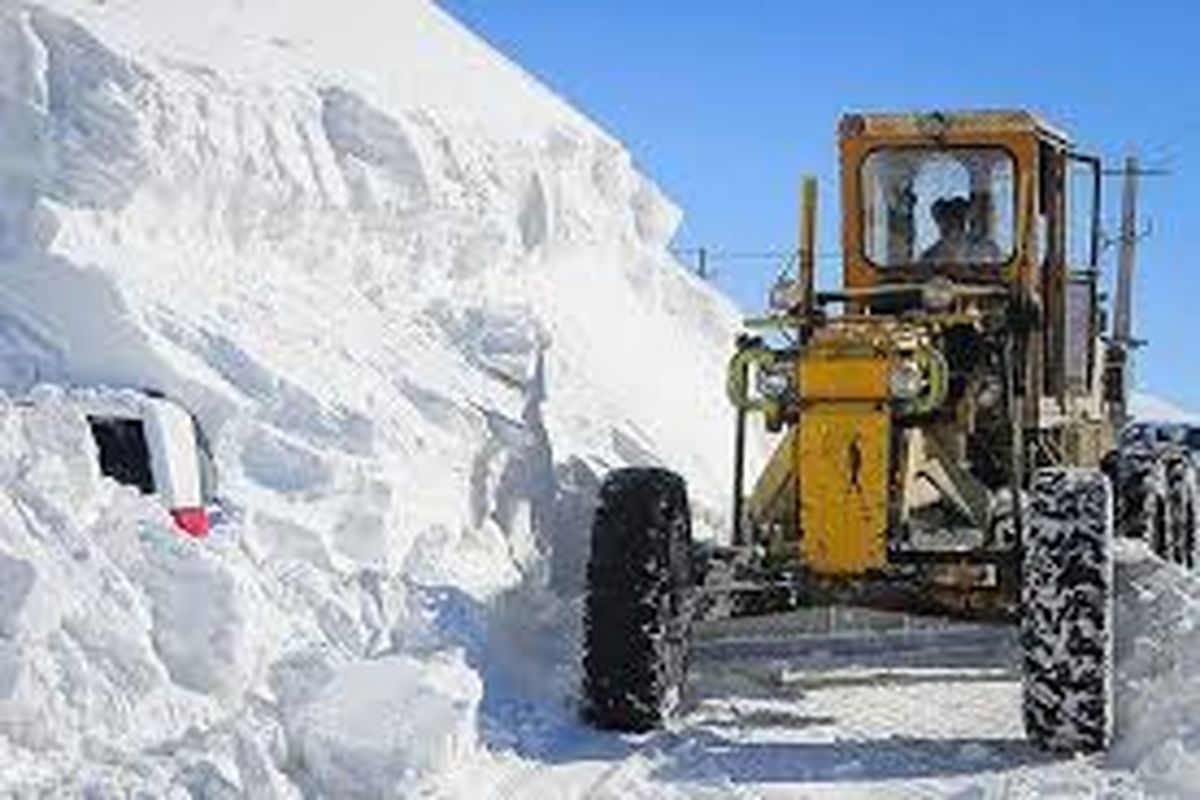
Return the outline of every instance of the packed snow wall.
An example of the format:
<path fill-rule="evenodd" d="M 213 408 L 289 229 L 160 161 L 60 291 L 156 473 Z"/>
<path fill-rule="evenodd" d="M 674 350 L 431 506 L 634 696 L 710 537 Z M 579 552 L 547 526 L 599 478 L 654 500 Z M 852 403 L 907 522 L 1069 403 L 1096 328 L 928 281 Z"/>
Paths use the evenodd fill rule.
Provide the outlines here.
<path fill-rule="evenodd" d="M 159 389 L 197 414 L 215 448 L 226 520 L 208 543 L 176 542 L 160 508 L 97 476 L 85 428 L 62 395 L 44 387 L 31 408 L 7 406 L 0 567 L 6 608 L 0 631 L 0 754 L 7 765 L 0 786 L 62 791 L 229 787 L 348 796 L 410 791 L 510 737 L 525 706 L 567 704 L 574 656 L 571 636 L 592 496 L 605 469 L 624 464 L 667 464 L 688 476 L 701 528 L 720 529 L 728 483 L 729 416 L 719 393 L 737 321 L 733 307 L 675 263 L 665 250 L 680 215 L 616 141 L 422 0 L 150 2 L 146 0 L 7 2 L 0 5 L 0 380 L 10 397 L 53 384 Z"/>

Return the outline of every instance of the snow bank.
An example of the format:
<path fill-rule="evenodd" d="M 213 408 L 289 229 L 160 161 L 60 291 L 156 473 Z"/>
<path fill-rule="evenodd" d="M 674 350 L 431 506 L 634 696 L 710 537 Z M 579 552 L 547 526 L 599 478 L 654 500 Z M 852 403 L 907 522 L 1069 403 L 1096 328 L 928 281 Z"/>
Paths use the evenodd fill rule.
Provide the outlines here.
<path fill-rule="evenodd" d="M 1123 541 L 1118 554 L 1117 661 L 1117 741 L 1110 757 L 1115 765 L 1134 770 L 1153 796 L 1194 796 L 1200 784 L 1200 582 L 1195 575 L 1157 559 L 1142 542 Z"/>
<path fill-rule="evenodd" d="M 617 142 L 423 0 L 149 2 L 145 0 L 15 0 L 0 5 L 0 387 L 18 397 L 39 383 L 160 389 L 196 412 L 214 445 L 226 521 L 206 543 L 179 541 L 159 506 L 97 478 L 85 426 L 62 395 L 44 389 L 32 408 L 3 407 L 0 601 L 0 792 L 202 794 L 373 796 L 422 792 L 462 762 L 486 763 L 486 748 L 523 747 L 546 718 L 569 713 L 576 611 L 592 499 L 604 470 L 628 463 L 667 463 L 688 475 L 702 526 L 723 528 L 730 419 L 718 393 L 737 322 L 733 307 L 675 263 L 665 250 L 680 215 Z"/>

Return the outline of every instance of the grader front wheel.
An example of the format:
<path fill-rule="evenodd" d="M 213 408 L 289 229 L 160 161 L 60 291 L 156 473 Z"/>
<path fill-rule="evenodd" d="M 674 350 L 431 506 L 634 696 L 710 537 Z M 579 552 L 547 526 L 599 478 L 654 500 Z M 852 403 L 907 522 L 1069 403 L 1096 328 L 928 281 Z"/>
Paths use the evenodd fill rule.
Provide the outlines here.
<path fill-rule="evenodd" d="M 1021 630 L 1024 669 L 1023 708 L 1026 732 L 1032 742 L 1046 750 L 1089 753 L 1105 749 L 1110 742 L 1113 718 L 1113 524 L 1112 497 L 1108 477 L 1096 470 L 1049 469 L 1037 473 L 1033 485 L 1028 533 L 1024 549 Z"/>
<path fill-rule="evenodd" d="M 690 623 L 689 590 L 693 581 L 689 506 L 684 480 L 667 470 L 648 468 L 632 468 L 615 471 L 604 481 L 593 525 L 585 604 L 583 672 L 584 716 L 597 727 L 628 732 L 643 732 L 661 724 L 679 699 L 685 674 Z"/>

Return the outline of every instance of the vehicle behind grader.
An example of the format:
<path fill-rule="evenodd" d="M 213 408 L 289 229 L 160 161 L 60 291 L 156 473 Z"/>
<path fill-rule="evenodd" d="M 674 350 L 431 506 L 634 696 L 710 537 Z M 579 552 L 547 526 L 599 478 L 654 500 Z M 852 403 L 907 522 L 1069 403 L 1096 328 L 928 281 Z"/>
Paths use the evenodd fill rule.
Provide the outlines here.
<path fill-rule="evenodd" d="M 693 544 L 685 481 L 664 468 L 616 469 L 603 483 L 593 524 L 584 627 L 583 713 L 597 727 L 641 732 L 661 724 L 681 698 L 692 620 L 718 597 L 734 597 L 735 614 L 772 613 L 786 608 L 839 605 L 1020 625 L 1024 725 L 1031 742 L 1054 751 L 1104 750 L 1113 734 L 1113 536 L 1144 538 L 1163 557 L 1191 566 L 1197 559 L 1195 467 L 1183 449 L 1159 442 L 1123 442 L 1132 342 L 1127 335 L 1109 336 L 1099 271 L 1102 168 L 1098 159 L 1078 152 L 1066 136 L 1025 111 L 980 111 L 959 113 L 846 115 L 840 122 L 843 281 L 839 290 L 818 290 L 815 279 L 816 183 L 804 181 L 798 257 L 771 292 L 769 315 L 748 320 L 731 362 L 727 389 L 736 417 L 732 538 L 718 546 Z M 759 416 L 774 439 L 773 452 L 748 493 L 744 489 L 746 425 Z"/>

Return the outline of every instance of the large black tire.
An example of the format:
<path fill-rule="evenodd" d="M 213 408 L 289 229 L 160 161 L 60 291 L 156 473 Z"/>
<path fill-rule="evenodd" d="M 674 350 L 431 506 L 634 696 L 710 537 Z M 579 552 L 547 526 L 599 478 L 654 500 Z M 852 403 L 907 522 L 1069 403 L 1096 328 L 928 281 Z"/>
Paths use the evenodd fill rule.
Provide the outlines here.
<path fill-rule="evenodd" d="M 1110 744 L 1113 716 L 1112 686 L 1113 670 L 1113 522 L 1112 495 L 1108 478 L 1100 471 L 1059 469 L 1039 470 L 1033 483 L 1027 536 L 1024 545 L 1021 630 L 1023 657 L 1023 717 L 1028 738 L 1039 747 L 1058 752 L 1086 752 L 1103 750 Z"/>
<path fill-rule="evenodd" d="M 1171 547 L 1170 560 L 1189 569 L 1195 569 L 1198 559 L 1197 504 L 1200 499 L 1196 467 L 1189 454 L 1180 450 L 1170 453 L 1166 462 L 1168 521 L 1170 528 L 1169 542 Z"/>
<path fill-rule="evenodd" d="M 660 726 L 678 702 L 686 673 L 692 577 L 691 521 L 685 482 L 667 469 L 629 468 L 612 472 L 603 484 L 593 525 L 584 620 L 583 686 L 585 719 L 600 728 L 639 733 Z"/>
<path fill-rule="evenodd" d="M 1170 505 L 1168 496 L 1167 459 L 1162 448 L 1145 445 L 1139 445 L 1121 450 L 1117 462 L 1116 513 L 1116 532 L 1119 537 L 1139 539 L 1146 542 L 1156 554 L 1168 559 L 1173 548 L 1171 537 L 1174 527 L 1170 520 Z"/>

